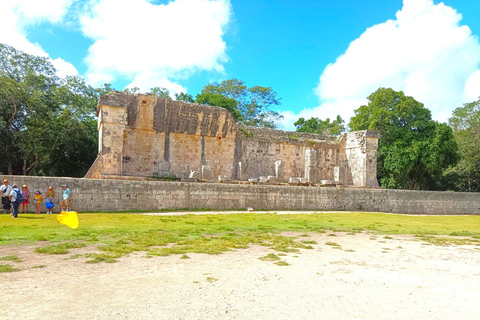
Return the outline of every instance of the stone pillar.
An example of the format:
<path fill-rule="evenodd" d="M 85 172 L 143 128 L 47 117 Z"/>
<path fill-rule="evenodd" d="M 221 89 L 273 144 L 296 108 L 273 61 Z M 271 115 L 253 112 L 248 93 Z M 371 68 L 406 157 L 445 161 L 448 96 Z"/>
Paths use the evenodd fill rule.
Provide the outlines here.
<path fill-rule="evenodd" d="M 122 107 L 99 105 L 98 119 L 99 125 L 99 152 L 101 156 L 101 175 L 121 175 L 122 171 L 122 163 L 124 131 L 127 123 L 127 107 Z"/>
<path fill-rule="evenodd" d="M 336 183 L 341 185 L 345 184 L 345 170 L 343 167 L 339 166 L 335 166 L 334 169 L 334 179 Z"/>
<path fill-rule="evenodd" d="M 283 181 L 285 180 L 285 164 L 283 161 L 279 160 L 278 159 L 275 163 L 275 175 L 278 180 Z"/>
<path fill-rule="evenodd" d="M 353 183 L 355 186 L 378 187 L 377 174 L 377 152 L 379 135 L 378 131 L 368 130 L 352 132 L 346 134 L 346 139 L 345 146 L 347 165 L 351 172 Z"/>
<path fill-rule="evenodd" d="M 316 150 L 312 149 L 306 149 L 305 154 L 305 176 L 306 180 L 310 183 L 318 183 L 317 171 L 316 169 L 317 161 L 317 157 Z"/>

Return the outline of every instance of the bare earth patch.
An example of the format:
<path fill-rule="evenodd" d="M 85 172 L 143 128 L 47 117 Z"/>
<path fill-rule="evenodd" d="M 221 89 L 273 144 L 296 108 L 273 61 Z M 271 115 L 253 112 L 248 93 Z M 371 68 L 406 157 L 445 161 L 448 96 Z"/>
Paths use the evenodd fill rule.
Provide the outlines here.
<path fill-rule="evenodd" d="M 0 247 L 0 256 L 16 255 L 21 262 L 4 261 L 21 271 L 0 274 L 1 291 L 0 298 L 0 319 L 387 319 L 476 319 L 480 311 L 480 251 L 477 246 L 468 245 L 432 246 L 412 236 L 385 236 L 365 233 L 351 234 L 335 232 L 336 237 L 328 236 L 333 232 L 301 234 L 288 232 L 283 235 L 298 237 L 297 241 L 311 241 L 312 249 L 302 249 L 298 252 L 280 253 L 264 247 L 254 246 L 217 255 L 187 254 L 188 260 L 179 255 L 146 257 L 145 252 L 137 252 L 122 258 L 116 263 L 87 264 L 83 253 L 92 252 L 92 247 L 71 249 L 69 254 L 51 255 L 34 253 L 35 246 L 12 247 L 6 246 Z M 274 252 L 286 265 L 258 259 Z M 325 245 L 333 241 L 339 246 Z"/>

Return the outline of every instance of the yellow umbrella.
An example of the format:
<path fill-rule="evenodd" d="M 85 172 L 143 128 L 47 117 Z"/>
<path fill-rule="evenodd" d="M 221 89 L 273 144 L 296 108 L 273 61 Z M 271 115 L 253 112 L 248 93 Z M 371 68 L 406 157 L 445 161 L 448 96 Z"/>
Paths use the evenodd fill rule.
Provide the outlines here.
<path fill-rule="evenodd" d="M 68 212 L 62 211 L 61 214 L 57 215 L 57 220 L 61 223 L 66 225 L 73 229 L 74 229 L 78 228 L 78 224 L 79 225 L 77 212 L 70 211 Z"/>

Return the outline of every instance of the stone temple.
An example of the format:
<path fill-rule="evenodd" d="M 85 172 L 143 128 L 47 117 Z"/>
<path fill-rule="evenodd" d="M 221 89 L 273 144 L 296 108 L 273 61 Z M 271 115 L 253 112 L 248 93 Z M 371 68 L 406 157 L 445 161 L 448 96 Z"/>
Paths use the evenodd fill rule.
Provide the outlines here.
<path fill-rule="evenodd" d="M 378 187 L 376 171 L 377 163 L 378 132 L 369 130 L 350 132 L 337 137 L 252 127 L 242 127 L 236 123 L 228 110 L 221 108 L 170 100 L 153 95 L 137 95 L 121 92 L 114 92 L 100 97 L 98 107 L 99 154 L 96 160 L 87 174 L 85 178 L 108 179 L 142 179 L 153 177 L 172 175 L 181 178 L 195 178 L 210 181 L 223 180 L 273 182 L 278 183 L 296 181 L 313 184 L 331 184 L 362 187 Z"/>

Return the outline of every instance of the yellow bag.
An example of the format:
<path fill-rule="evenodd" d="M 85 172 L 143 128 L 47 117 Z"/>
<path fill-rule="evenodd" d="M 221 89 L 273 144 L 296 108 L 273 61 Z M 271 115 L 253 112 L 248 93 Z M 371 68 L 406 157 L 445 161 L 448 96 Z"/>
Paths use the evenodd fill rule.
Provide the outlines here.
<path fill-rule="evenodd" d="M 61 214 L 57 215 L 57 220 L 61 223 L 66 225 L 73 229 L 79 228 L 78 227 L 79 224 L 78 219 L 77 212 L 70 211 L 68 212 L 62 211 Z"/>

